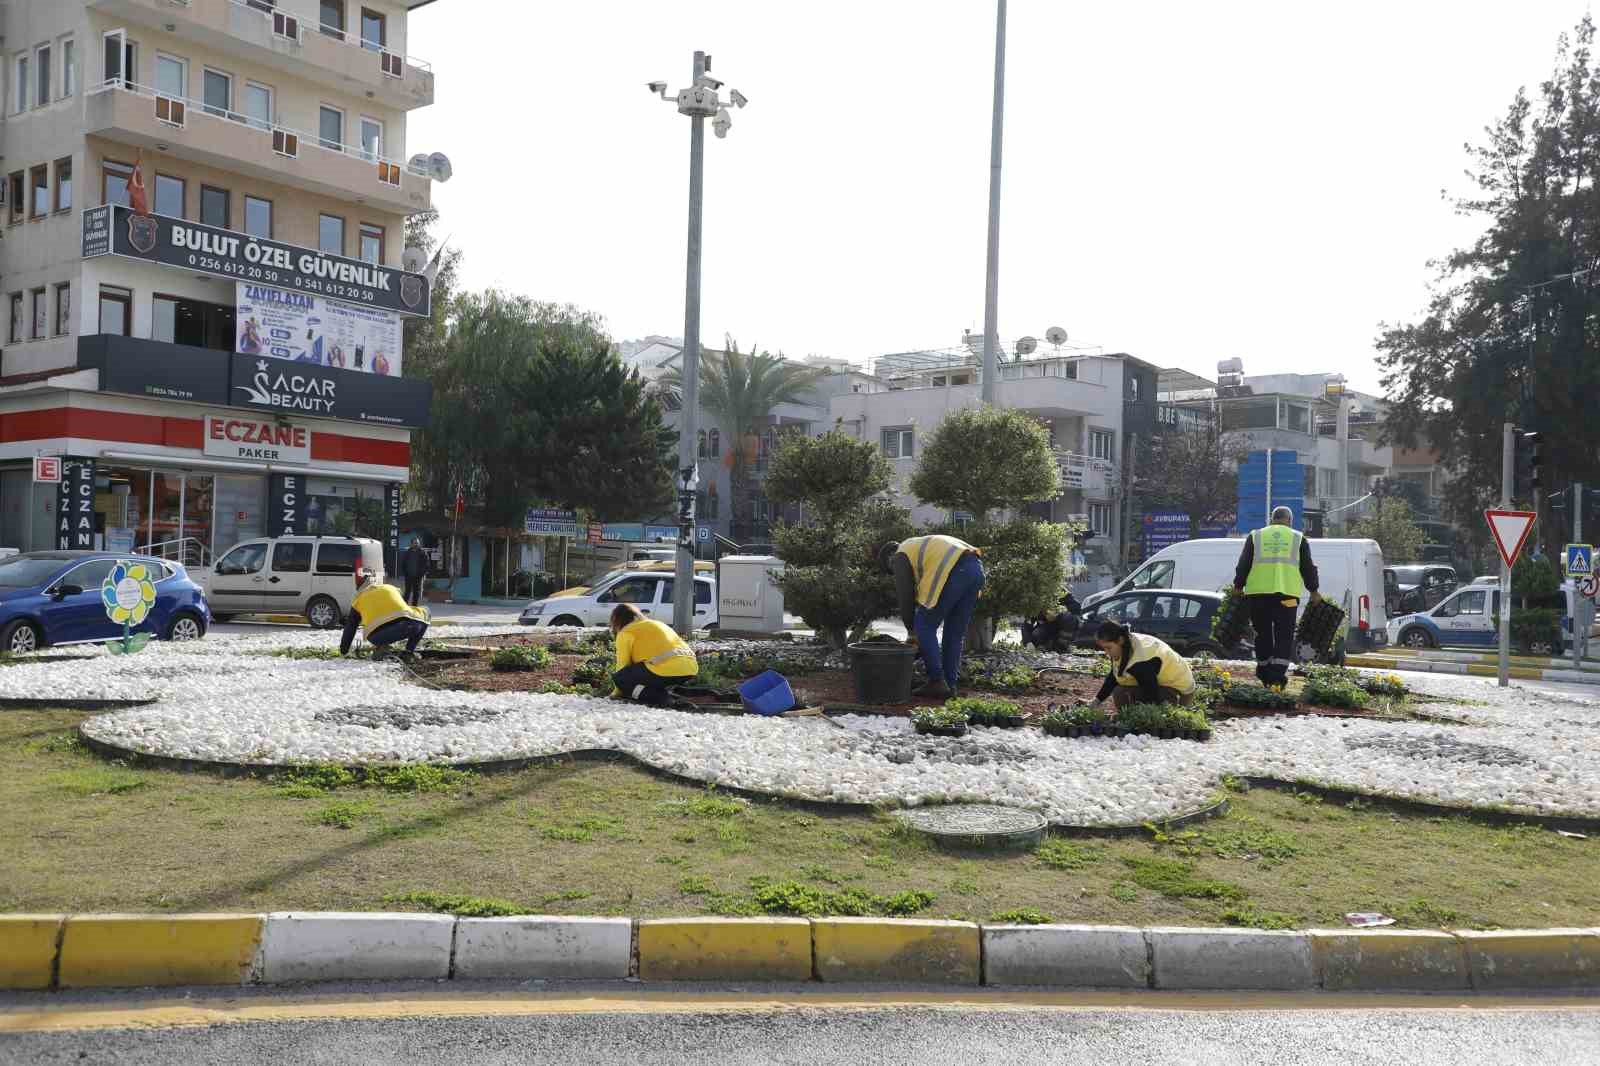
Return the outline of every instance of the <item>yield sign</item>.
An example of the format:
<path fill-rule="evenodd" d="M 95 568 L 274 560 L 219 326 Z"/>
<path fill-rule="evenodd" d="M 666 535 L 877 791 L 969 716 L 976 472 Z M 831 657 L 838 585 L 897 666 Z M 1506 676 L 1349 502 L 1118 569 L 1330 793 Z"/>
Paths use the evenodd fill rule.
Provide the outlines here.
<path fill-rule="evenodd" d="M 1513 565 L 1529 534 L 1537 516 L 1535 512 L 1500 510 L 1485 510 L 1485 517 L 1502 559 L 1508 567 Z"/>

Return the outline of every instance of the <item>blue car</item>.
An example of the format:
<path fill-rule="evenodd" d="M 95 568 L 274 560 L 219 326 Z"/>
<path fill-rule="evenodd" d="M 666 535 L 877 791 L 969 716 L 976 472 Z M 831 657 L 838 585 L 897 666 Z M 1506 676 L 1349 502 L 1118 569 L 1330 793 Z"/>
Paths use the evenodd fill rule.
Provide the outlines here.
<path fill-rule="evenodd" d="M 0 653 L 27 653 L 49 645 L 105 641 L 122 636 L 122 626 L 109 619 L 101 588 L 106 578 L 120 560 L 143 564 L 154 575 L 155 601 L 144 621 L 135 629 L 168 640 L 193 640 L 203 637 L 212 619 L 203 591 L 179 564 L 149 557 L 90 551 L 46 551 L 20 554 L 0 560 Z"/>

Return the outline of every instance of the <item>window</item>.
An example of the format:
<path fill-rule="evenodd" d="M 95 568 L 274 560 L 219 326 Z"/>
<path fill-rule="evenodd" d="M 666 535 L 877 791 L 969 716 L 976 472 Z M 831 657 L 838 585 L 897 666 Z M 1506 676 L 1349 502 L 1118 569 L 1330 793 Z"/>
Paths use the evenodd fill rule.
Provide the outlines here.
<path fill-rule="evenodd" d="M 708 457 L 707 440 L 707 433 L 704 429 L 698 430 L 697 453 L 698 458 L 704 459 Z"/>
<path fill-rule="evenodd" d="M 1100 503 L 1090 502 L 1089 507 L 1089 531 L 1091 536 L 1104 537 L 1111 537 L 1111 505 L 1107 503 Z"/>
<path fill-rule="evenodd" d="M 1138 375 L 1130 372 L 1126 380 L 1126 399 L 1130 402 L 1137 403 L 1140 399 L 1140 379 Z"/>
<path fill-rule="evenodd" d="M 342 150 L 344 114 L 338 109 L 322 105 L 319 114 L 319 129 L 320 143 L 323 148 L 337 151 Z"/>
<path fill-rule="evenodd" d="M 129 335 L 132 296 L 130 290 L 102 285 L 99 296 L 99 333 L 125 336 Z"/>
<path fill-rule="evenodd" d="M 342 255 L 344 246 L 344 232 L 345 220 L 340 217 L 322 214 L 319 219 L 319 250 L 323 252 Z"/>
<path fill-rule="evenodd" d="M 77 59 L 74 39 L 65 39 L 61 45 L 62 83 L 62 97 L 66 98 L 75 95 L 77 88 Z"/>
<path fill-rule="evenodd" d="M 1487 591 L 1465 592 L 1454 601 L 1457 615 L 1482 615 L 1486 612 Z"/>
<path fill-rule="evenodd" d="M 710 430 L 709 438 L 710 442 L 710 457 L 715 458 L 720 457 L 720 431 L 714 428 Z"/>
<path fill-rule="evenodd" d="M 93 592 L 97 597 L 101 587 L 117 563 L 117 559 L 99 559 L 84 563 L 72 569 L 62 577 L 59 584 L 77 586 L 86 592 Z"/>
<path fill-rule="evenodd" d="M 342 39 L 346 28 L 346 16 L 344 0 L 321 0 L 320 7 L 320 20 L 322 32 L 327 35 L 337 37 Z"/>
<path fill-rule="evenodd" d="M 322 544 L 318 546 L 315 568 L 316 574 L 353 575 L 357 566 L 361 561 L 361 547 L 357 544 Z"/>
<path fill-rule="evenodd" d="M 1171 588 L 1175 566 L 1172 560 L 1160 560 L 1150 564 L 1138 573 L 1131 584 L 1131 588 Z"/>
<path fill-rule="evenodd" d="M 1126 623 L 1140 620 L 1144 617 L 1146 605 L 1150 597 L 1139 595 L 1115 598 L 1107 602 L 1099 609 L 1098 614 L 1102 620 Z"/>
<path fill-rule="evenodd" d="M 154 209 L 155 213 L 177 218 L 185 217 L 184 212 L 186 196 L 186 182 L 182 179 L 158 173 L 155 178 L 155 194 Z"/>
<path fill-rule="evenodd" d="M 200 220 L 203 224 L 223 228 L 230 228 L 230 194 L 228 190 L 202 185 L 200 189 Z"/>
<path fill-rule="evenodd" d="M 68 281 L 55 285 L 56 301 L 56 313 L 54 334 L 58 336 L 66 335 L 71 332 L 71 285 Z"/>
<path fill-rule="evenodd" d="M 272 558 L 272 570 L 281 573 L 302 573 L 310 571 L 313 545 L 308 542 L 280 542 L 273 547 Z"/>
<path fill-rule="evenodd" d="M 186 97 L 187 83 L 187 60 L 163 53 L 157 53 L 156 62 L 156 76 L 155 89 L 160 94 L 176 98 Z"/>
<path fill-rule="evenodd" d="M 660 579 L 649 577 L 633 577 L 619 581 L 604 593 L 598 597 L 598 602 L 613 603 L 652 604 L 655 600 L 656 587 Z"/>
<path fill-rule="evenodd" d="M 232 112 L 232 75 L 207 68 L 203 72 L 203 99 L 204 109 L 207 113 L 229 118 Z"/>
<path fill-rule="evenodd" d="M 9 299 L 9 314 L 8 343 L 19 343 L 22 339 L 23 309 L 23 297 L 21 292 L 11 293 Z"/>
<path fill-rule="evenodd" d="M 383 14 L 363 8 L 361 12 L 361 30 L 362 46 L 370 50 L 383 50 L 386 46 L 386 18 Z"/>
<path fill-rule="evenodd" d="M 72 186 L 72 158 L 65 158 L 55 162 L 55 210 L 59 212 L 69 211 L 73 207 Z"/>
<path fill-rule="evenodd" d="M 28 109 L 31 86 L 30 75 L 30 60 L 26 52 L 18 54 L 15 60 L 15 73 L 14 112 L 21 112 Z"/>
<path fill-rule="evenodd" d="M 1114 433 L 1102 430 L 1090 430 L 1090 453 L 1092 457 L 1108 461 L 1113 460 L 1114 438 Z"/>
<path fill-rule="evenodd" d="M 385 232 L 382 227 L 362 222 L 359 229 L 359 258 L 368 263 L 377 264 L 382 263 Z"/>
<path fill-rule="evenodd" d="M 25 190 L 25 176 L 23 171 L 17 171 L 9 174 L 7 192 L 10 204 L 10 222 L 14 224 L 20 222 L 24 218 L 26 197 Z"/>
<path fill-rule="evenodd" d="M 244 94 L 244 110 L 249 124 L 260 129 L 269 129 L 273 124 L 273 89 L 255 82 L 247 82 Z"/>
<path fill-rule="evenodd" d="M 102 203 L 131 206 L 129 190 L 133 167 L 126 164 L 105 160 L 102 164 Z"/>
<path fill-rule="evenodd" d="M 255 574 L 260 572 L 265 561 L 267 545 L 262 543 L 240 545 L 227 553 L 216 563 L 214 571 L 216 576 L 229 576 Z"/>
<path fill-rule="evenodd" d="M 48 316 L 48 308 L 47 289 L 42 286 L 31 290 L 30 296 L 31 310 L 31 320 L 30 339 L 42 339 L 47 336 Z"/>
<path fill-rule="evenodd" d="M 269 14 L 273 12 L 276 4 L 276 0 L 246 0 L 248 6 L 255 9 Z"/>
<path fill-rule="evenodd" d="M 202 301 L 157 294 L 153 301 L 152 340 L 232 352 L 237 338 L 235 329 L 236 315 L 234 305 L 214 304 Z"/>
<path fill-rule="evenodd" d="M 36 92 L 33 105 L 40 108 L 52 100 L 52 83 L 51 48 L 47 45 L 36 49 L 34 57 Z"/>
<path fill-rule="evenodd" d="M 380 121 L 363 116 L 360 120 L 360 127 L 362 154 L 362 158 L 369 161 L 374 161 L 383 155 L 384 126 Z"/>
<path fill-rule="evenodd" d="M 1282 409 L 1284 418 L 1283 427 L 1299 433 L 1310 433 L 1310 423 L 1309 408 L 1303 405 L 1284 403 Z"/>
<path fill-rule="evenodd" d="M 910 427 L 893 427 L 884 429 L 881 434 L 881 446 L 886 456 L 891 459 L 910 458 L 914 453 L 914 430 Z"/>
<path fill-rule="evenodd" d="M 30 208 L 30 218 L 41 218 L 48 215 L 51 205 L 49 178 L 49 166 L 40 165 L 32 168 L 30 172 L 31 203 Z"/>
<path fill-rule="evenodd" d="M 134 43 L 125 41 L 125 31 L 117 30 L 103 34 L 103 45 L 104 80 L 108 82 L 120 81 L 124 87 L 131 87 L 138 82 L 137 60 L 137 47 Z"/>
<path fill-rule="evenodd" d="M 252 196 L 246 195 L 244 199 L 244 229 L 247 234 L 258 237 L 270 239 L 273 234 L 273 205 L 271 201 Z"/>
<path fill-rule="evenodd" d="M 1338 490 L 1338 470 L 1324 469 L 1318 469 L 1318 476 L 1321 486 L 1320 495 L 1329 498 L 1337 498 Z"/>

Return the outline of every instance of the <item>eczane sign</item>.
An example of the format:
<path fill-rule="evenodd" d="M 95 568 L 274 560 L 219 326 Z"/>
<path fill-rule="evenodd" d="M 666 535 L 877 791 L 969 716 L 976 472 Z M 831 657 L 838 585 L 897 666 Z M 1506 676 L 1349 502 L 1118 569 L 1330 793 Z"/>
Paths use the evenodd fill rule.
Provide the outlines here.
<path fill-rule="evenodd" d="M 224 458 L 251 461 L 309 463 L 311 458 L 310 440 L 312 432 L 305 427 L 291 423 L 283 424 L 267 419 L 225 416 L 207 416 L 205 420 L 204 453 Z"/>

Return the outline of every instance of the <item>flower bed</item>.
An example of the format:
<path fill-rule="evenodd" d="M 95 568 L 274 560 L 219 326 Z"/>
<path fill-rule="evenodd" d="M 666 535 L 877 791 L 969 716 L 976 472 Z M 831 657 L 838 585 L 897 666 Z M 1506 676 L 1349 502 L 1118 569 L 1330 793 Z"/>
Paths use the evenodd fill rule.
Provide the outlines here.
<path fill-rule="evenodd" d="M 1131 736 L 1146 736 L 1158 739 L 1182 739 L 1204 741 L 1212 738 L 1212 728 L 1202 711 L 1169 704 L 1132 704 L 1116 711 L 1114 717 L 1091 705 L 1081 704 L 1070 708 L 1064 707 L 1052 709 L 1040 723 L 1046 734 L 1071 738 L 1106 736 L 1116 738 Z"/>

